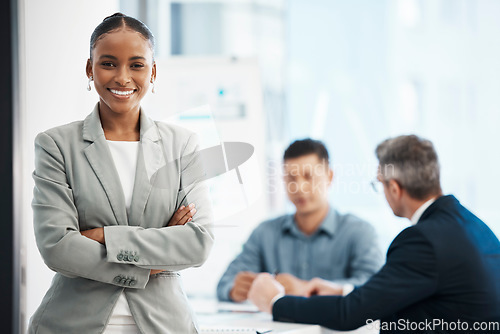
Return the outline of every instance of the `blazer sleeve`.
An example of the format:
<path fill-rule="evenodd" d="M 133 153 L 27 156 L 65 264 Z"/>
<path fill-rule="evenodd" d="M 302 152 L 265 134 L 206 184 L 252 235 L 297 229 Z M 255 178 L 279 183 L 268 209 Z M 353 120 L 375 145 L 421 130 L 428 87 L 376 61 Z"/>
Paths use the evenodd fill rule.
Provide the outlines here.
<path fill-rule="evenodd" d="M 156 228 L 145 228 L 138 226 L 105 226 L 104 230 L 108 261 L 120 263 L 116 256 L 124 249 L 140 255 L 134 259 L 133 264 L 142 268 L 175 271 L 202 265 L 208 256 L 214 241 L 212 229 L 213 225 L 213 218 L 210 200 L 205 182 L 201 181 L 204 177 L 203 167 L 198 154 L 199 148 L 197 136 L 193 133 L 189 138 L 180 159 L 180 188 L 177 195 L 178 206 L 195 203 L 197 211 L 192 221 L 184 225 Z"/>
<path fill-rule="evenodd" d="M 35 169 L 32 175 L 35 183 L 32 203 L 36 243 L 44 261 L 49 268 L 71 278 L 80 277 L 111 284 L 133 288 L 144 288 L 149 280 L 149 270 L 126 264 L 109 263 L 106 259 L 106 250 L 104 245 L 81 235 L 78 222 L 78 213 L 74 201 L 72 188 L 68 183 L 66 175 L 64 158 L 54 140 L 47 133 L 39 133 L 35 140 Z"/>
<path fill-rule="evenodd" d="M 276 301 L 273 307 L 273 320 L 303 323 L 318 324 L 336 330 L 352 330 L 367 324 L 367 320 L 384 319 L 430 296 L 436 291 L 438 279 L 437 262 L 433 248 L 426 238 L 416 228 L 408 228 L 401 233 L 392 244 L 388 252 L 387 264 L 365 284 L 344 297 L 338 296 L 314 296 L 309 298 L 286 296 Z"/>

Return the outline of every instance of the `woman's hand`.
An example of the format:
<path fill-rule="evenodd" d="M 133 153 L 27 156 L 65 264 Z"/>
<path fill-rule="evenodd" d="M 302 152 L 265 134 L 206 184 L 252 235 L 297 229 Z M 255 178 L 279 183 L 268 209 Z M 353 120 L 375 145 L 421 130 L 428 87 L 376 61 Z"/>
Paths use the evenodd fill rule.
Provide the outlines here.
<path fill-rule="evenodd" d="M 98 242 L 104 245 L 105 245 L 105 242 L 104 231 L 103 227 L 99 227 L 101 228 L 96 228 L 88 230 L 83 231 L 79 232 L 84 236 L 88 238 Z"/>
<path fill-rule="evenodd" d="M 165 270 L 150 270 L 150 275 L 158 274 L 159 273 Z"/>
<path fill-rule="evenodd" d="M 196 204 L 192 203 L 187 206 L 181 206 L 174 214 L 167 225 L 168 226 L 170 226 L 183 225 L 192 220 L 192 218 L 196 212 L 195 205 Z"/>

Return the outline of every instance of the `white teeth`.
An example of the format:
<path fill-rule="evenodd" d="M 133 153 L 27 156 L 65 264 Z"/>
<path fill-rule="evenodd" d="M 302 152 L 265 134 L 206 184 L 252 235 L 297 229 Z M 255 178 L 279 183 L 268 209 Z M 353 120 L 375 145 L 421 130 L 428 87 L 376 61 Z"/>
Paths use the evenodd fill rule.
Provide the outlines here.
<path fill-rule="evenodd" d="M 124 96 L 131 95 L 134 91 L 135 90 L 122 91 L 110 89 L 110 91 L 114 94 Z"/>

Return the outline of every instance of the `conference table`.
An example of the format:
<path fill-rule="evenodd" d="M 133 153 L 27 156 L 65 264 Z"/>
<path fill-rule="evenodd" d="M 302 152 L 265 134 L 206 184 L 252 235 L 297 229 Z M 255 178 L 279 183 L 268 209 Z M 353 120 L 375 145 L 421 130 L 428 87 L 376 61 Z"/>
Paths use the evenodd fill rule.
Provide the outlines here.
<path fill-rule="evenodd" d="M 212 299 L 190 299 L 191 304 L 196 314 L 200 328 L 200 334 L 252 333 L 287 334 L 322 334 L 341 333 L 374 334 L 378 332 L 373 325 L 369 328 L 365 326 L 352 331 L 348 331 L 340 332 L 327 329 L 318 325 L 301 324 L 278 322 L 272 321 L 272 316 L 266 313 L 259 312 L 255 307 L 249 303 L 238 304 L 234 303 L 222 303 Z"/>

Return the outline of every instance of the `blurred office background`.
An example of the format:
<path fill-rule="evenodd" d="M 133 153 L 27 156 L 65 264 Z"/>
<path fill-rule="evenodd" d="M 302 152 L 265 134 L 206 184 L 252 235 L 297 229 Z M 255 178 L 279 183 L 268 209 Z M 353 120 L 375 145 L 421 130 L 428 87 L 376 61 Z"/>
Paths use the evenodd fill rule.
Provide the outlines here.
<path fill-rule="evenodd" d="M 214 1 L 120 0 L 107 1 L 19 0 L 21 114 L 19 118 L 22 163 L 16 167 L 22 178 L 21 188 L 16 189 L 20 203 L 22 283 L 21 296 L 22 323 L 24 327 L 46 292 L 53 274 L 43 263 L 35 244 L 30 203 L 32 194 L 33 142 L 36 134 L 51 127 L 82 119 L 91 111 L 97 100 L 97 94 L 86 90 L 85 64 L 88 57 L 90 34 L 104 17 L 120 11 L 143 20 L 157 37 L 158 84 L 156 96 L 146 101 L 149 115 L 157 119 L 173 118 L 188 127 L 203 127 L 206 118 L 215 126 L 220 141 L 250 141 L 255 147 L 254 157 L 241 166 L 244 192 L 253 186 L 256 190 L 228 215 L 220 216 L 216 230 L 216 244 L 208 262 L 201 268 L 185 271 L 185 288 L 189 296 L 215 297 L 215 284 L 229 262 L 238 252 L 251 230 L 264 219 L 292 211 L 281 186 L 280 167 L 282 152 L 292 140 L 307 137 L 323 140 L 327 144 L 336 174 L 330 202 L 341 212 L 351 212 L 368 220 L 378 230 L 380 246 L 385 251 L 396 234 L 408 225 L 407 221 L 393 216 L 382 195 L 373 192 L 369 185 L 376 175 L 375 147 L 383 139 L 401 134 L 415 133 L 433 141 L 441 158 L 443 191 L 456 196 L 500 235 L 500 210 L 497 201 L 500 181 L 496 174 L 500 164 L 499 144 L 500 98 L 500 2 L 493 0 L 308 0 Z M 211 189 L 221 196 L 215 211 L 233 206 L 215 184 Z M 210 114 L 182 114 L 183 110 L 210 104 Z M 241 187 L 235 174 L 222 181 L 234 188 Z"/>

